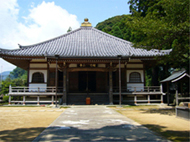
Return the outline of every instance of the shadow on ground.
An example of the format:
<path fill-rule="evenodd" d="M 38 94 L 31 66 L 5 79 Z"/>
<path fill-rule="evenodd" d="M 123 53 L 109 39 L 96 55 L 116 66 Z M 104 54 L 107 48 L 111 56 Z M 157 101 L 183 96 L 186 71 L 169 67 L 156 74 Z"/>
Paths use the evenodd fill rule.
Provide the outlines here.
<path fill-rule="evenodd" d="M 166 128 L 166 127 L 158 125 L 146 124 L 147 125 L 142 125 L 153 131 L 160 134 L 161 135 L 170 140 L 175 141 L 182 141 L 186 142 L 185 141 L 189 142 L 190 140 L 190 132 L 188 131 L 179 131 L 165 130 L 164 132 L 164 128 Z"/>
<path fill-rule="evenodd" d="M 148 110 L 143 110 L 144 112 L 142 113 L 157 113 L 167 115 L 171 115 L 169 116 L 174 115 L 175 115 L 175 109 L 150 109 Z"/>
<path fill-rule="evenodd" d="M 46 127 L 39 127 L 35 128 L 20 128 L 12 130 L 8 130 L 0 131 L 0 141 L 10 142 L 11 141 L 15 141 L 13 142 L 17 141 L 19 142 L 20 141 L 25 141 L 25 142 L 34 140 L 36 136 L 37 137 L 45 128 Z"/>
<path fill-rule="evenodd" d="M 167 140 L 163 140 L 163 138 L 153 135 L 152 131 L 147 130 L 145 127 L 141 126 L 136 126 L 129 124 L 121 124 L 123 125 L 109 126 L 103 127 L 99 129 L 85 129 L 81 128 L 81 129 L 74 127 L 68 127 L 60 126 L 54 127 L 56 126 L 49 127 L 34 140 L 34 142 L 41 141 L 68 141 L 72 142 L 76 141 L 80 141 L 84 142 L 89 141 L 101 141 L 106 142 L 115 141 L 119 142 L 124 141 L 141 141 L 139 142 L 146 141 L 165 141 Z"/>
<path fill-rule="evenodd" d="M 35 142 L 40 141 L 72 141 L 70 142 L 77 141 L 130 141 L 161 141 L 164 139 L 153 136 L 151 131 L 147 131 L 146 127 L 156 132 L 161 132 L 161 135 L 166 137 L 174 141 L 189 141 L 189 132 L 187 131 L 163 131 L 164 126 L 154 125 L 144 125 L 145 127 L 141 126 L 136 126 L 128 124 L 126 125 L 107 126 L 99 129 L 90 129 L 86 130 L 73 127 L 66 127 L 62 126 L 52 127 L 48 127 L 42 134 L 41 132 L 45 129 L 44 127 L 30 128 L 21 128 L 13 130 L 10 130 L 0 131 L 0 141 L 23 141 L 27 142 L 28 141 L 32 141 L 35 139 Z"/>

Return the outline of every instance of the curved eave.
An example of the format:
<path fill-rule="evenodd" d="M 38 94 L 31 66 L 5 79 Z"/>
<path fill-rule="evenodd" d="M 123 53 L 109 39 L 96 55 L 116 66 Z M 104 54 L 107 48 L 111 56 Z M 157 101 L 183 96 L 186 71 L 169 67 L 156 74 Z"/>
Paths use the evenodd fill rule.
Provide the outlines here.
<path fill-rule="evenodd" d="M 12 55 L 0 54 L 0 57 L 4 59 L 13 59 L 24 60 L 39 59 L 55 59 L 58 58 L 54 55 L 55 56 L 46 56 L 42 55 L 36 56 L 23 56 L 25 55 L 20 56 L 16 55 L 18 56 Z M 100 60 L 107 59 L 112 59 L 116 60 L 120 59 L 116 56 L 59 56 L 59 60 L 76 59 L 74 60 L 89 59 L 96 59 L 94 60 L 98 59 L 96 60 L 102 59 Z M 122 59 L 127 59 L 134 60 L 132 59 L 148 60 L 156 60 L 155 57 L 156 56 L 122 56 L 121 60 Z"/>

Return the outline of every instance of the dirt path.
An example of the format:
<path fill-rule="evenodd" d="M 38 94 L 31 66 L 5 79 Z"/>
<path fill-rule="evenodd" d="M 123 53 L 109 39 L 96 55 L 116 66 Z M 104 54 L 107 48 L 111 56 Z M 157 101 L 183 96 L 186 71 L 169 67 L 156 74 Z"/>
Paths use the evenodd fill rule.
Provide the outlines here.
<path fill-rule="evenodd" d="M 157 108 L 153 109 L 151 109 L 148 107 L 141 108 L 135 107 L 137 108 L 134 107 L 130 108 L 113 108 L 113 109 L 130 118 L 137 122 L 154 131 L 168 139 L 174 141 L 189 141 L 190 127 L 190 121 L 180 118 L 176 117 L 175 115 L 175 111 L 173 110 L 161 110 Z M 140 110 L 143 109 L 145 110 Z"/>
<path fill-rule="evenodd" d="M 36 137 L 47 127 L 66 109 L 55 109 L 43 107 L 0 107 L 0 141 L 31 141 Z"/>

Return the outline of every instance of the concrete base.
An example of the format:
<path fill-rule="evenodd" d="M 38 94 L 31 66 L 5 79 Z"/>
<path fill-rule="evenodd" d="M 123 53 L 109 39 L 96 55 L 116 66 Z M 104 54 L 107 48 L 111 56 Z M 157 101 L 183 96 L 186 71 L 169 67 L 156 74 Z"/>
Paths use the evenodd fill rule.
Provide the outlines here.
<path fill-rule="evenodd" d="M 190 120 L 190 108 L 186 107 L 176 107 L 176 116 L 179 117 Z"/>

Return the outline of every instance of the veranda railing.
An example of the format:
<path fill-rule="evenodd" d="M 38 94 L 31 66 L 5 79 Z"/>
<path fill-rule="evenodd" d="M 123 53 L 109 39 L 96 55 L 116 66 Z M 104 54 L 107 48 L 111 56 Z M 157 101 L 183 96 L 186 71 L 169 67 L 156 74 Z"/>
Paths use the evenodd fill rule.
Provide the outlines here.
<path fill-rule="evenodd" d="M 53 87 L 29 87 L 21 86 L 13 87 L 9 86 L 9 93 L 27 93 L 31 92 L 42 93 L 46 92 L 44 93 L 55 93 L 56 91 L 56 87 L 52 86 Z M 57 92 L 63 92 L 63 87 L 58 87 L 57 90 Z"/>

